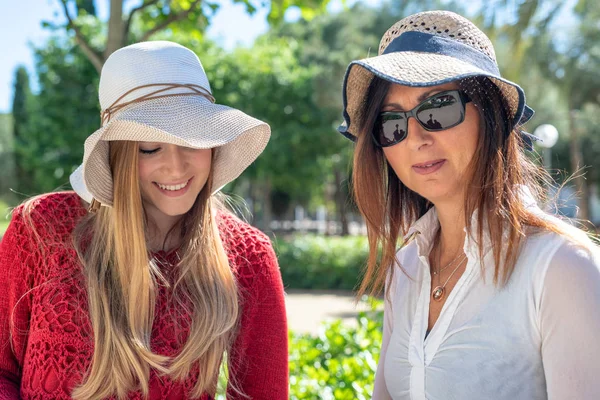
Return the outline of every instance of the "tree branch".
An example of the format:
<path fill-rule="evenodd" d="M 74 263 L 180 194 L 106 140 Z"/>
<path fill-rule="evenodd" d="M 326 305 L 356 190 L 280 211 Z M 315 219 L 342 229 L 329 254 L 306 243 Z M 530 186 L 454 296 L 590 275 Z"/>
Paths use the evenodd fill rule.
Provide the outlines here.
<path fill-rule="evenodd" d="M 180 13 L 173 13 L 164 21 L 148 31 L 143 35 L 140 41 L 145 41 L 155 33 L 167 27 L 171 23 L 185 19 L 201 2 L 201 0 L 194 0 L 188 9 Z"/>
<path fill-rule="evenodd" d="M 124 32 L 125 38 L 129 38 L 129 34 L 130 26 L 133 20 L 134 14 L 150 6 L 157 4 L 161 0 L 150 0 L 144 2 L 140 6 L 133 8 L 130 12 L 126 22 Z"/>
<path fill-rule="evenodd" d="M 88 42 L 85 37 L 76 25 L 73 20 L 69 12 L 67 4 L 67 0 L 59 0 L 63 7 L 64 13 L 68 21 L 67 28 L 71 28 L 75 33 L 77 42 L 83 52 L 100 74 L 104 61 L 101 55 L 92 48 Z"/>

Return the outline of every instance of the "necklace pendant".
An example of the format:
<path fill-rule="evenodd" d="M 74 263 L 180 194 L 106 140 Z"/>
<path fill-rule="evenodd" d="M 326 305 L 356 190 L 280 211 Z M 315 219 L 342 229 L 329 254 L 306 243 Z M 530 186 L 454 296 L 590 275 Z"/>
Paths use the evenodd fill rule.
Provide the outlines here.
<path fill-rule="evenodd" d="M 445 292 L 445 291 L 444 287 L 440 286 L 436 286 L 438 287 L 435 287 L 432 293 L 432 296 L 433 300 L 438 301 L 438 302 L 442 300 L 444 296 Z"/>

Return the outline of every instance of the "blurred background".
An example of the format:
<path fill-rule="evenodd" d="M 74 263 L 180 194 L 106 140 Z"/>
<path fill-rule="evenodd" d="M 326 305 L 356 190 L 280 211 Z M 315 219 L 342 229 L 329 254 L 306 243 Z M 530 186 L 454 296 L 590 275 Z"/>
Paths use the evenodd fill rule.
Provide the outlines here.
<path fill-rule="evenodd" d="M 587 223 L 592 229 L 600 224 L 600 206 L 597 189 L 600 179 L 600 2 L 592 0 L 534 0 L 446 1 L 412 0 L 403 1 L 277 0 L 271 2 L 248 0 L 221 1 L 199 0 L 0 0 L 0 237 L 8 224 L 11 208 L 31 196 L 53 190 L 68 189 L 68 176 L 81 161 L 84 139 L 99 127 L 98 80 L 103 61 L 116 49 L 143 40 L 173 40 L 197 52 L 208 75 L 217 102 L 238 108 L 271 124 L 273 136 L 263 155 L 235 182 L 223 189 L 251 222 L 272 236 L 287 291 L 302 290 L 348 291 L 354 289 L 366 256 L 365 228 L 348 195 L 353 145 L 335 131 L 341 120 L 341 83 L 349 61 L 376 54 L 380 37 L 396 20 L 413 13 L 433 9 L 455 10 L 473 20 L 494 42 L 502 75 L 524 87 L 529 105 L 537 112 L 525 129 L 546 136 L 545 147 L 536 147 L 530 156 L 550 171 L 561 190 L 549 189 L 558 198 L 555 212 Z M 352 325 L 333 320 L 311 332 L 291 331 L 291 396 L 295 399 L 369 399 L 380 339 L 380 304 L 368 302 Z"/>

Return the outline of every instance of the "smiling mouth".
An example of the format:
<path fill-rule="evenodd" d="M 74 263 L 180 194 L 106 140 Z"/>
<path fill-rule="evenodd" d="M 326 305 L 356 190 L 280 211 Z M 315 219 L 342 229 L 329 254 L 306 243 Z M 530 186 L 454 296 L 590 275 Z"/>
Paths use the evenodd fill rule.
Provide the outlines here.
<path fill-rule="evenodd" d="M 159 188 L 164 190 L 171 191 L 176 191 L 180 190 L 184 188 L 188 185 L 191 180 L 191 177 L 190 179 L 183 183 L 175 185 L 166 185 L 156 182 L 154 182 Z"/>
<path fill-rule="evenodd" d="M 444 160 L 438 160 L 429 163 L 423 164 L 416 164 L 412 167 L 417 168 L 429 168 L 437 165 L 444 162 Z"/>

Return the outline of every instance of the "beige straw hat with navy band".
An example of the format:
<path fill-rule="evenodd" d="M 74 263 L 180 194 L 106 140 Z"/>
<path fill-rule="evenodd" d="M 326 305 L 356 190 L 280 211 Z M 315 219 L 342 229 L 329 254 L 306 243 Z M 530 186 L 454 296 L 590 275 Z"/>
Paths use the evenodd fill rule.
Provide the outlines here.
<path fill-rule="evenodd" d="M 377 56 L 351 62 L 346 72 L 343 85 L 344 123 L 337 129 L 345 136 L 355 142 L 362 120 L 368 88 L 374 75 L 390 82 L 407 86 L 419 87 L 434 86 L 475 76 L 486 76 L 503 92 L 515 122 L 513 127 L 522 125 L 533 116 L 533 110 L 526 105 L 524 92 L 518 85 L 501 77 L 492 43 L 485 34 L 466 18 L 452 12 L 444 11 L 429 11 L 412 15 L 397 22 L 382 37 Z M 533 135 L 523 132 L 526 141 L 537 140 Z"/>
<path fill-rule="evenodd" d="M 217 191 L 237 177 L 256 159 L 266 146 L 270 137 L 270 128 L 267 124 L 240 111 L 223 105 L 215 104 L 207 77 L 200 61 L 194 52 L 178 44 L 165 41 L 154 41 L 131 45 L 114 52 L 107 60 L 102 70 L 99 88 L 102 126 L 85 140 L 83 163 L 71 174 L 70 181 L 73 189 L 85 200 L 91 204 L 109 206 L 113 205 L 113 181 L 109 163 L 109 141 L 118 140 L 141 141 L 167 143 L 198 149 L 213 148 L 215 153 L 213 160 L 213 191 Z"/>

